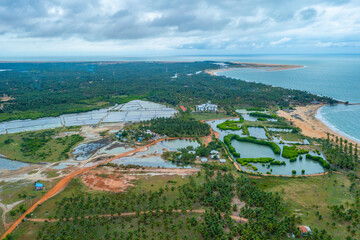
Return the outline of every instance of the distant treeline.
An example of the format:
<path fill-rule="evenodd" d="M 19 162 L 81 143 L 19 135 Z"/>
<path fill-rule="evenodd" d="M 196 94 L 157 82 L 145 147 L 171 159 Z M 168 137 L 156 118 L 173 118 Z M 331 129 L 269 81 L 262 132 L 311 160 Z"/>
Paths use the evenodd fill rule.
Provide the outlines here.
<path fill-rule="evenodd" d="M 333 100 L 296 90 L 289 90 L 257 83 L 253 83 L 206 74 L 203 70 L 217 68 L 219 67 L 211 62 L 174 63 L 156 62 L 89 62 L 63 63 L 0 63 L 0 68 L 13 70 L 2 72 L 0 78 L 0 94 L 7 94 L 15 99 L 2 103 L 4 107 L 0 111 L 0 121 L 16 119 L 35 118 L 92 110 L 138 98 L 173 105 L 193 105 L 211 101 L 222 107 L 230 108 L 234 106 L 268 107 L 276 105 L 282 107 L 287 107 L 291 104 L 307 104 L 314 100 L 329 102 Z M 200 70 L 202 73 L 194 74 Z M 171 78 L 176 74 L 177 78 Z"/>

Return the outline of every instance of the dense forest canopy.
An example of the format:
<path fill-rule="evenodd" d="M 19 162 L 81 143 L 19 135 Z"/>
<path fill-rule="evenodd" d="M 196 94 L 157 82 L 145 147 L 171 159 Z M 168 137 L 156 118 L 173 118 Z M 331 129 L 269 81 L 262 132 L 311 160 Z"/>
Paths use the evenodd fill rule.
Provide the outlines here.
<path fill-rule="evenodd" d="M 296 90 L 291 90 L 217 76 L 212 76 L 203 72 L 207 69 L 212 69 L 220 67 L 212 62 L 75 62 L 31 63 L 0 63 L 0 69 L 10 69 L 10 71 L 0 71 L 0 96 L 6 94 L 14 98 L 0 104 L 0 121 L 15 119 L 36 118 L 47 116 L 54 116 L 67 113 L 86 111 L 128 101 L 136 98 L 174 105 L 183 104 L 192 106 L 209 101 L 217 104 L 221 107 L 238 105 L 256 107 L 272 106 L 276 105 L 286 107 L 292 104 L 304 104 L 309 103 L 315 99 L 328 102 L 333 100 Z"/>

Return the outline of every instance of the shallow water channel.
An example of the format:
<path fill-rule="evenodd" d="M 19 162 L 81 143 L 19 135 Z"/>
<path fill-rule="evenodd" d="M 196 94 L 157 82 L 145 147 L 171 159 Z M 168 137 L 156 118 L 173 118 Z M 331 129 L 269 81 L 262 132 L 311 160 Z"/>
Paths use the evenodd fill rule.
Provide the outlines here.
<path fill-rule="evenodd" d="M 25 163 L 17 161 L 15 161 L 0 157 L 0 172 L 5 169 L 6 170 L 15 170 L 19 169 L 23 167 L 29 166 L 30 164 Z"/>

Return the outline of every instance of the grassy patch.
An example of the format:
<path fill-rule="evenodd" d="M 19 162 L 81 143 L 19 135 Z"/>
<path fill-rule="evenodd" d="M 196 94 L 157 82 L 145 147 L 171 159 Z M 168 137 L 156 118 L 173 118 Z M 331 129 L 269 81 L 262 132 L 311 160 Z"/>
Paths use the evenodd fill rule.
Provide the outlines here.
<path fill-rule="evenodd" d="M 63 160 L 69 157 L 68 154 L 71 148 L 79 142 L 83 140 L 83 138 L 76 134 L 69 136 L 61 137 L 57 137 L 58 133 L 74 130 L 71 128 L 57 128 L 57 129 L 28 132 L 19 133 L 4 135 L 0 135 L 0 153 L 6 155 L 9 159 L 25 162 L 35 163 L 42 162 L 53 162 Z"/>
<path fill-rule="evenodd" d="M 298 141 L 296 142 L 302 141 L 302 139 L 298 134 L 292 133 L 282 133 L 284 132 L 280 133 L 279 134 L 282 140 L 283 139 L 285 141 Z"/>
<path fill-rule="evenodd" d="M 354 202 L 354 197 L 349 193 L 350 181 L 347 177 L 341 174 L 330 174 L 332 175 L 327 175 L 315 177 L 293 178 L 266 177 L 254 180 L 260 185 L 262 189 L 273 192 L 275 191 L 280 193 L 293 212 L 297 215 L 301 216 L 303 225 L 307 225 L 313 228 L 324 229 L 336 239 L 344 239 L 348 234 L 346 230 L 346 226 L 338 223 L 331 218 L 331 211 L 328 206 L 336 205 Z M 317 212 L 323 217 L 320 221 Z M 336 222 L 336 227 L 331 226 L 333 222 Z"/>
<path fill-rule="evenodd" d="M 232 117 L 233 116 L 228 115 L 224 113 L 220 113 L 216 112 L 217 113 L 205 112 L 194 112 L 196 113 L 191 113 L 191 115 L 190 116 L 196 120 L 207 120 L 216 119 Z"/>
<path fill-rule="evenodd" d="M 52 178 L 56 177 L 60 175 L 61 174 L 57 172 L 59 171 L 47 171 L 43 173 L 45 174 L 47 178 Z"/>

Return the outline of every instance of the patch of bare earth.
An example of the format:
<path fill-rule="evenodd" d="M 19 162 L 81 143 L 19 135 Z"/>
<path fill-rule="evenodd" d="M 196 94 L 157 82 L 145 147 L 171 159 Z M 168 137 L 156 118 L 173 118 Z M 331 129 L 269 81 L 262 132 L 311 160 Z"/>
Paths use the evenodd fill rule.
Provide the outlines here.
<path fill-rule="evenodd" d="M 123 192 L 129 187 L 135 186 L 130 182 L 137 179 L 135 176 L 113 172 L 109 173 L 106 172 L 108 171 L 101 170 L 97 170 L 95 171 L 90 171 L 83 174 L 81 178 L 83 183 L 88 187 L 91 189 L 96 190 L 116 192 L 116 193 L 121 192 Z"/>
<path fill-rule="evenodd" d="M 97 169 L 86 172 L 82 174 L 81 179 L 84 185 L 85 185 L 91 189 L 96 190 L 116 192 L 117 193 L 126 191 L 130 187 L 134 187 L 133 181 L 137 180 L 140 177 L 146 175 L 150 176 L 165 175 L 180 175 L 182 176 L 195 174 L 199 170 L 195 169 L 184 169 L 178 168 L 174 169 L 158 168 L 133 168 L 127 169 L 107 167 L 97 168 Z"/>
<path fill-rule="evenodd" d="M 232 200 L 231 204 L 232 206 L 234 205 L 238 206 L 237 207 L 236 211 L 234 211 L 233 210 L 232 215 L 238 217 L 240 213 L 241 209 L 242 208 L 244 207 L 246 203 L 241 201 L 238 197 L 234 197 Z M 236 220 L 242 221 L 241 220 L 240 216 L 239 219 Z"/>

